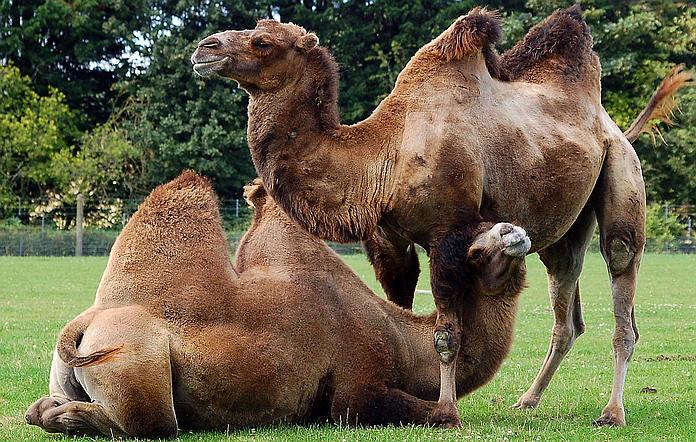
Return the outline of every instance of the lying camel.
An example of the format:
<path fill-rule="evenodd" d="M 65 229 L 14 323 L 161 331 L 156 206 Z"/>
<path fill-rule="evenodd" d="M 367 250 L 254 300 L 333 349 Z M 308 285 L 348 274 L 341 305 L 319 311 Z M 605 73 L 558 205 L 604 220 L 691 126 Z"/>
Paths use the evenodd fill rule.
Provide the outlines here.
<path fill-rule="evenodd" d="M 610 273 L 616 325 L 613 340 L 615 369 L 611 396 L 596 424 L 625 425 L 623 390 L 628 363 L 638 336 L 634 315 L 634 291 L 645 239 L 645 193 L 639 160 L 631 144 L 652 117 L 667 118 L 673 93 L 690 79 L 690 73 L 676 72 L 665 82 L 625 136 L 601 106 L 600 65 L 578 6 L 554 13 L 511 49 L 499 57 L 493 48 L 501 33 L 498 15 L 477 7 L 416 53 L 400 74 L 394 88 L 368 119 L 351 126 L 340 125 L 337 101 L 338 67 L 327 49 L 319 46 L 317 36 L 296 25 L 261 19 L 253 30 L 220 32 L 202 40 L 191 59 L 196 72 L 204 77 L 215 74 L 235 80 L 250 95 L 248 137 L 253 161 L 271 196 L 294 220 L 321 238 L 339 241 L 362 240 L 389 299 L 409 309 L 419 271 L 414 242 L 429 253 L 433 293 L 438 311 L 434 339 L 441 366 L 441 387 L 437 415 L 444 426 L 459 424 L 454 395 L 457 354 L 468 303 L 466 279 L 460 277 L 466 266 L 470 226 L 485 222 L 509 221 L 524 226 L 547 271 L 555 319 L 549 352 L 533 385 L 515 405 L 520 408 L 535 407 L 557 367 L 583 329 L 578 283 L 585 253 L 598 221 L 603 254 Z"/>
<path fill-rule="evenodd" d="M 258 183 L 246 188 L 246 196 L 255 209 L 254 222 L 239 244 L 234 267 L 230 264 L 216 198 L 207 180 L 189 172 L 152 192 L 128 223 L 114 245 L 93 306 L 69 323 L 60 335 L 53 358 L 50 379 L 50 396 L 38 400 L 27 411 L 26 420 L 49 431 L 71 434 L 142 437 L 175 436 L 178 429 L 222 429 L 271 424 L 275 422 L 298 423 L 329 420 L 350 424 L 427 423 L 438 396 L 437 365 L 430 335 L 435 316 L 418 316 L 374 295 L 330 248 L 295 224 L 273 202 Z M 511 346 L 517 301 L 525 276 L 524 253 L 512 258 L 504 252 L 506 237 L 522 230 L 509 224 L 496 224 L 472 233 L 469 283 L 478 288 L 467 293 L 469 305 L 457 370 L 458 396 L 489 382 Z"/>

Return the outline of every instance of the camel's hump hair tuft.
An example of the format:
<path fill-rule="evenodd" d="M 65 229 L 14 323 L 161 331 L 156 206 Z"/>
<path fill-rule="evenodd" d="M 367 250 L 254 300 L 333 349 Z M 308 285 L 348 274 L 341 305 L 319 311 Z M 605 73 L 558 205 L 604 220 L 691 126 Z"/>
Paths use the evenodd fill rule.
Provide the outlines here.
<path fill-rule="evenodd" d="M 568 8 L 556 11 L 546 19 L 532 28 L 525 37 L 512 48 L 504 53 L 501 58 L 499 67 L 502 79 L 507 80 L 516 80 L 522 77 L 532 68 L 550 57 L 558 57 L 563 60 L 564 69 L 570 73 L 582 68 L 587 62 L 589 56 L 592 52 L 592 37 L 588 26 L 583 19 L 581 6 L 577 4 Z"/>
<path fill-rule="evenodd" d="M 466 56 L 470 56 L 495 44 L 502 36 L 502 30 L 500 17 L 497 11 L 492 11 L 477 6 L 466 15 L 459 18 L 453 24 L 437 43 L 435 48 L 441 57 L 448 61 L 461 59 Z"/>

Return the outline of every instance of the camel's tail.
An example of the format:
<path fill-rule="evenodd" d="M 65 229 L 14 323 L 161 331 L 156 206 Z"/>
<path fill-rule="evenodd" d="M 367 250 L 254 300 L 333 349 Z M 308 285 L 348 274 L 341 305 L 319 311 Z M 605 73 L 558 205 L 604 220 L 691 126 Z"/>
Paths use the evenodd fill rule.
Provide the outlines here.
<path fill-rule="evenodd" d="M 657 121 L 661 121 L 670 126 L 676 123 L 672 120 L 674 108 L 677 108 L 676 92 L 685 87 L 694 85 L 694 74 L 690 71 L 684 71 L 684 65 L 681 64 L 674 67 L 667 77 L 665 77 L 656 90 L 647 105 L 633 122 L 629 128 L 624 134 L 631 144 L 638 138 L 641 133 L 649 133 L 655 143 L 657 134 L 664 141 L 662 135 L 657 126 Z"/>
<path fill-rule="evenodd" d="M 82 338 L 85 331 L 91 322 L 97 311 L 92 310 L 82 314 L 69 323 L 62 331 L 58 339 L 57 350 L 59 357 L 67 364 L 72 367 L 87 367 L 103 363 L 117 354 L 121 352 L 122 346 L 113 347 L 97 351 L 87 355 L 79 355 L 77 347 Z"/>

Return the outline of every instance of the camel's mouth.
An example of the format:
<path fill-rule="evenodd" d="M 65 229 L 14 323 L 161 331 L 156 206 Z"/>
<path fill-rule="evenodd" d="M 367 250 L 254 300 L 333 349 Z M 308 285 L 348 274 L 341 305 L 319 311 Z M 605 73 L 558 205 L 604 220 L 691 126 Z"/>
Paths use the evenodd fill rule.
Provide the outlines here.
<path fill-rule="evenodd" d="M 230 60 L 230 57 L 225 57 L 212 60 L 197 61 L 192 58 L 194 72 L 195 72 L 202 77 L 209 77 L 223 69 L 227 64 Z"/>

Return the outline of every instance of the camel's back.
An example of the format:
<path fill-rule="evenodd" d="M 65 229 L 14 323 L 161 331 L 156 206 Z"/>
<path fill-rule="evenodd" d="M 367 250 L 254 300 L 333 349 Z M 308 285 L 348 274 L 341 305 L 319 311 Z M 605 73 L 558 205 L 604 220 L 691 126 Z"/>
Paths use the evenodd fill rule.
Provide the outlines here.
<path fill-rule="evenodd" d="M 415 56 L 401 74 L 394 91 L 380 107 L 403 113 L 403 129 L 399 145 L 398 181 L 393 206 L 383 222 L 426 247 L 434 232 L 447 231 L 453 224 L 469 222 L 479 214 L 491 221 L 519 222 L 529 231 L 535 250 L 553 242 L 568 229 L 588 200 L 601 169 L 608 141 L 615 128 L 607 125 L 601 102 L 600 64 L 592 49 L 592 38 L 577 6 L 556 13 L 530 31 L 523 41 L 498 58 L 488 45 L 474 53 L 457 57 L 445 50 L 474 34 L 477 28 L 465 29 L 479 22 L 464 17 Z"/>

